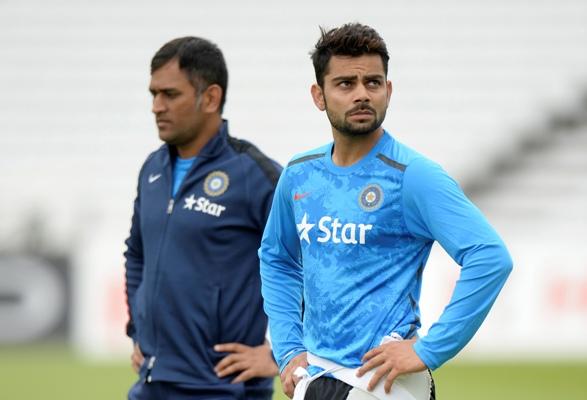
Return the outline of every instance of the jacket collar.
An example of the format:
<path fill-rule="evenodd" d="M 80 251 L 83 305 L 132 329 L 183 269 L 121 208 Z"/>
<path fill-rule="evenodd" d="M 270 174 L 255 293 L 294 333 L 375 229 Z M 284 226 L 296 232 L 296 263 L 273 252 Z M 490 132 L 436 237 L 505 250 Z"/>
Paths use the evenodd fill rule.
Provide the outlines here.
<path fill-rule="evenodd" d="M 197 156 L 199 158 L 213 158 L 220 154 L 228 144 L 229 131 L 228 128 L 228 121 L 224 118 L 218 131 L 204 146 Z M 177 157 L 177 151 L 175 147 L 170 145 L 165 144 L 164 146 L 167 150 L 164 164 L 168 164 L 173 158 Z"/>

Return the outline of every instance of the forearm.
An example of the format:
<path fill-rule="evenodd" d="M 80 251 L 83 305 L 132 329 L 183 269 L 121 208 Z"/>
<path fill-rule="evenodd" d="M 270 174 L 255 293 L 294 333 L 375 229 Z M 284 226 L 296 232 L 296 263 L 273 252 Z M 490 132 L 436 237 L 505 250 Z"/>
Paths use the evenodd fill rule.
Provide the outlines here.
<path fill-rule="evenodd" d="M 293 271 L 286 266 L 280 266 L 275 263 L 268 264 L 261 261 L 262 291 L 265 311 L 269 318 L 269 323 L 273 353 L 281 371 L 294 356 L 304 351 L 301 309 L 302 299 L 302 288 L 301 277 L 298 271 Z"/>
<path fill-rule="evenodd" d="M 126 259 L 125 266 L 125 286 L 129 319 L 127 326 L 127 335 L 135 341 L 135 331 L 133 322 L 135 313 L 134 306 L 136 293 L 142 281 L 143 275 L 143 267 L 142 246 L 137 246 L 137 240 L 140 245 L 140 238 L 133 237 L 131 236 L 126 242 L 127 246 L 127 250 L 124 254 Z"/>
<path fill-rule="evenodd" d="M 134 316 L 137 310 L 134 310 L 135 298 L 136 293 L 142 278 L 142 264 L 140 267 L 136 265 L 133 267 L 129 267 L 129 262 L 126 263 L 126 275 L 125 273 L 126 280 L 126 296 L 128 313 L 129 319 L 126 328 L 126 334 L 136 342 L 136 334 L 134 322 Z"/>
<path fill-rule="evenodd" d="M 418 355 L 430 369 L 435 369 L 453 357 L 468 343 L 479 328 L 490 310 L 512 269 L 512 261 L 509 254 L 503 244 L 498 243 L 491 245 L 485 245 L 469 250 L 462 268 L 460 278 L 457 282 L 451 299 L 438 321 L 432 325 L 427 335 L 418 340 L 414 345 L 414 349 Z"/>
<path fill-rule="evenodd" d="M 303 271 L 300 261 L 300 246 L 290 196 L 291 191 L 287 187 L 287 179 L 283 174 L 277 186 L 270 214 L 265 229 L 259 252 L 261 267 L 262 291 L 265 311 L 269 318 L 269 326 L 271 334 L 273 353 L 281 371 L 294 356 L 304 351 L 303 340 L 302 315 L 303 281 Z"/>

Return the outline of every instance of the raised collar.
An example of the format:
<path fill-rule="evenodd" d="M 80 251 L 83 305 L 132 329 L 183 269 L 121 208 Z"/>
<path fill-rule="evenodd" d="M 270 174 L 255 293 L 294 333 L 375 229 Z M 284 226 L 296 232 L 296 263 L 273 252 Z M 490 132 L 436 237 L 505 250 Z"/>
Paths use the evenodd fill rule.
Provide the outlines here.
<path fill-rule="evenodd" d="M 211 158 L 215 157 L 221 153 L 228 144 L 228 138 L 229 134 L 228 125 L 228 121 L 225 119 L 223 119 L 220 127 L 216 134 L 208 141 L 197 155 L 198 158 Z M 177 151 L 175 147 L 170 145 L 164 145 L 167 149 L 167 156 L 165 162 L 165 164 L 169 163 L 171 159 L 177 157 Z"/>

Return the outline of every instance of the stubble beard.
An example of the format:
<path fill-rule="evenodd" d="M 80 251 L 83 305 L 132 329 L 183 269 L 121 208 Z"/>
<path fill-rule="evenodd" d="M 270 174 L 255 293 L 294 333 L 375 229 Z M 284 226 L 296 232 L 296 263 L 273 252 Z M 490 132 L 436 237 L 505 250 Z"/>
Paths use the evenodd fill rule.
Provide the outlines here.
<path fill-rule="evenodd" d="M 158 129 L 159 138 L 168 145 L 173 146 L 182 146 L 188 144 L 192 141 L 198 136 L 198 132 L 194 132 L 182 130 L 178 130 L 176 127 L 172 126 L 170 132 L 163 133 Z M 199 111 L 201 106 L 202 97 L 201 93 L 197 90 L 196 97 L 196 102 L 194 108 Z"/>
<path fill-rule="evenodd" d="M 348 137 L 359 137 L 368 135 L 376 130 L 381 126 L 386 114 L 386 110 L 384 109 L 380 117 L 378 112 L 366 102 L 361 103 L 346 112 L 342 118 L 339 116 L 331 112 L 325 102 L 326 113 L 332 127 L 342 134 Z M 352 123 L 347 119 L 351 114 L 361 110 L 368 110 L 373 113 L 374 118 L 371 123 L 367 124 L 363 123 Z"/>

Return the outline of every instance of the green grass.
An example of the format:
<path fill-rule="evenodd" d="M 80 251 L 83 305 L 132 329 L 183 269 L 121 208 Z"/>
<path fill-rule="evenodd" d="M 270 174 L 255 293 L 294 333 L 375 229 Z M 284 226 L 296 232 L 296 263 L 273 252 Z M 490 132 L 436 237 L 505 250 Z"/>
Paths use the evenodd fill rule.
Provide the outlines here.
<path fill-rule="evenodd" d="M 587 361 L 583 362 L 552 362 L 535 363 L 531 362 L 489 363 L 454 363 L 444 366 L 434 373 L 437 390 L 437 398 L 457 400 L 463 399 L 490 400 L 530 399 L 535 400 L 587 400 Z"/>
<path fill-rule="evenodd" d="M 135 380 L 135 376 L 125 361 L 95 364 L 84 362 L 62 347 L 46 347 L 20 348 L 0 348 L 0 399 L 58 399 L 62 400 L 77 399 L 91 400 L 96 399 L 124 399 L 128 389 Z M 437 397 L 441 400 L 496 400 L 522 399 L 543 400 L 587 400 L 587 361 L 581 362 L 531 363 L 450 363 L 434 373 L 437 389 Z M 276 386 L 275 400 L 286 400 L 280 389 Z"/>

